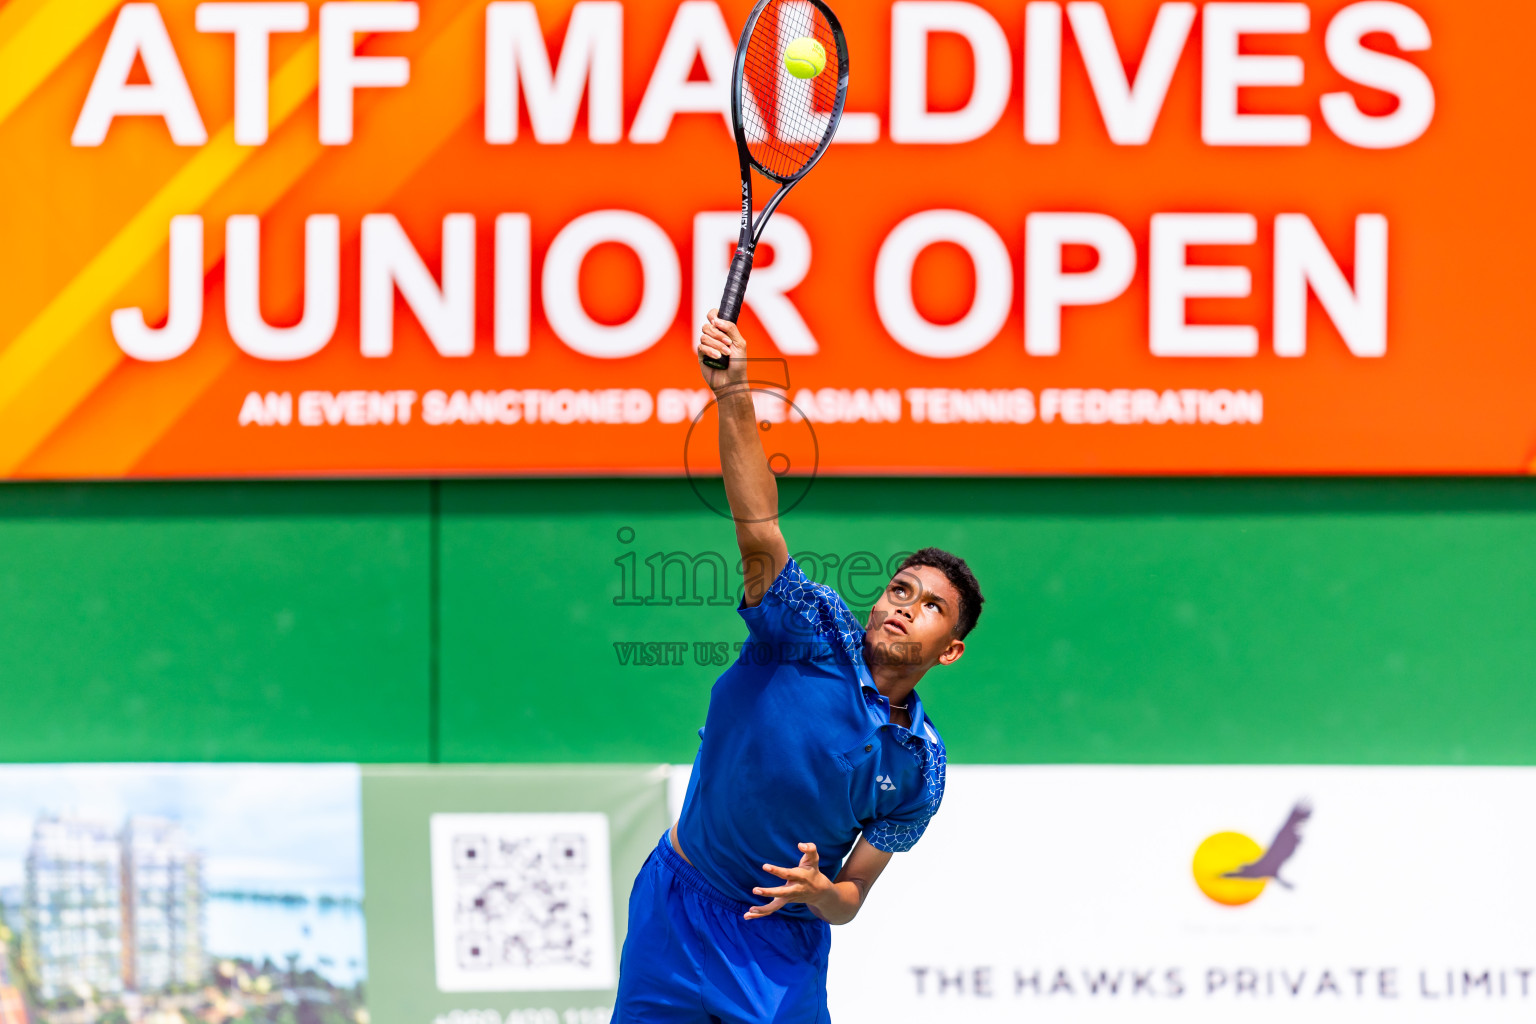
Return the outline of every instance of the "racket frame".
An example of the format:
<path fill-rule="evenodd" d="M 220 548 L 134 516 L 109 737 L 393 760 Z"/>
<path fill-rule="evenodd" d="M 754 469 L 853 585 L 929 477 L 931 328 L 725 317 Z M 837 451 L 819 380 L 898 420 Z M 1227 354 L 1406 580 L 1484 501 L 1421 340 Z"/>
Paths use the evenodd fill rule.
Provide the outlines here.
<path fill-rule="evenodd" d="M 795 174 L 787 176 L 776 174 L 761 165 L 752 155 L 742 112 L 742 98 L 749 43 L 761 17 L 772 0 L 758 0 L 748 18 L 739 40 L 733 68 L 731 95 L 731 121 L 739 157 L 742 208 L 740 234 L 718 310 L 719 318 L 734 323 L 738 319 L 752 267 L 756 247 L 770 217 L 790 191 L 822 158 L 835 136 L 843 114 L 849 78 L 849 60 L 845 36 L 839 20 L 824 0 L 798 0 L 816 8 L 826 19 L 835 43 L 839 79 L 828 128 L 818 148 Z M 779 188 L 762 210 L 754 215 L 752 173 L 754 168 L 766 178 L 779 184 Z M 703 364 L 718 370 L 728 369 L 729 355 L 718 360 L 701 356 Z M 776 117 L 778 99 L 774 97 Z"/>

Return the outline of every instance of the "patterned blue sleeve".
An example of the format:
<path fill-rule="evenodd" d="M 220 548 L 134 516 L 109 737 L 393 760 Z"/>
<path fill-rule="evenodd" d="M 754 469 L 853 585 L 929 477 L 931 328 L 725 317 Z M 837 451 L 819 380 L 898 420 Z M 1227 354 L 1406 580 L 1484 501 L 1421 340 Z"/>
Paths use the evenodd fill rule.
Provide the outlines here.
<path fill-rule="evenodd" d="M 757 605 L 738 609 L 756 642 L 769 645 L 784 656 L 782 660 L 802 660 L 807 656 L 800 651 L 814 652 L 818 648 L 847 653 L 861 648 L 865 631 L 846 604 L 830 586 L 813 582 L 791 557 Z"/>
<path fill-rule="evenodd" d="M 941 803 L 945 787 L 947 755 L 942 742 L 936 742 L 924 749 L 923 771 L 925 791 L 920 802 L 904 806 L 893 814 L 872 823 L 864 829 L 863 835 L 866 842 L 883 852 L 900 853 L 910 851 L 922 836 Z"/>

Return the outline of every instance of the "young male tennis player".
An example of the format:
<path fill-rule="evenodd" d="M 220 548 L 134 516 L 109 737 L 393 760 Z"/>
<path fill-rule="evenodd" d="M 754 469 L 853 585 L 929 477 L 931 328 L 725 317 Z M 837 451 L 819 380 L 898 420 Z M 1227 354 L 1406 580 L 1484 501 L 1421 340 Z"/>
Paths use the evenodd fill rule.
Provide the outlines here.
<path fill-rule="evenodd" d="M 620 1024 L 813 1024 L 830 1020 L 825 996 L 831 925 L 852 921 L 892 856 L 914 846 L 942 801 L 946 751 L 914 688 L 928 670 L 960 659 L 983 602 L 976 579 L 961 558 L 930 547 L 906 558 L 862 626 L 834 590 L 810 580 L 789 554 L 778 525 L 777 487 L 760 442 L 740 331 L 711 312 L 697 348 L 698 356 L 731 356 L 727 369 L 700 368 L 718 399 L 721 462 L 743 565 L 745 595 L 738 610 L 751 634 L 739 659 L 716 681 L 681 816 L 644 865 L 632 890 L 614 1020 Z"/>

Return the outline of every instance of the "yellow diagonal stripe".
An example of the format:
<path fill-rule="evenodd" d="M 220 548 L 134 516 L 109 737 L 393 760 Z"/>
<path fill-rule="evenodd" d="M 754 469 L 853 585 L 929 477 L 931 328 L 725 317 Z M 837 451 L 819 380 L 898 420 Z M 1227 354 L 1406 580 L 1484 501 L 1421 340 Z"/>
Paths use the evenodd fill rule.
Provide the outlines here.
<path fill-rule="evenodd" d="M 49 0 L 10 0 L 0 8 L 0 48 L 5 47 L 16 34 L 29 22 L 36 12 L 46 6 Z"/>
<path fill-rule="evenodd" d="M 0 413 L 4 413 L 52 359 L 85 326 L 100 316 L 106 304 L 166 245 L 168 226 L 172 216 L 196 211 L 252 156 L 254 149 L 235 144 L 230 124 L 200 150 L 0 354 Z M 318 43 L 312 39 L 285 63 L 272 82 L 270 113 L 274 126 L 286 119 L 315 89 L 318 64 Z M 0 435 L 0 472 L 8 472 L 30 447 L 31 440 L 9 431 Z"/>
<path fill-rule="evenodd" d="M 90 326 L 67 343 L 34 380 L 34 385 L 0 414 L 0 452 L 4 452 L 6 475 L 27 478 L 130 476 L 143 457 L 180 419 L 239 354 L 233 346 L 200 344 L 171 364 L 161 364 L 152 375 L 135 377 L 131 388 L 107 379 L 125 356 Z M 329 151 L 329 166 L 339 179 L 356 181 L 354 196 L 363 209 L 378 206 L 397 193 L 478 108 L 474 87 L 440 96 L 403 89 L 380 97 L 373 115 L 379 123 L 421 125 L 409 133 L 372 133 L 346 149 Z M 290 134 L 284 142 L 261 149 L 205 206 L 203 210 L 263 214 L 293 186 L 326 151 L 310 135 L 301 143 Z M 412 63 L 421 81 L 451 80 L 476 50 L 483 7 L 479 0 L 451 0 L 462 9 Z M 210 227 L 204 260 L 214 262 L 223 248 L 219 230 Z M 8 441 L 11 432 L 31 438 L 29 443 Z"/>
<path fill-rule="evenodd" d="M 41 4 L 33 0 L 14 0 L 0 14 L 0 122 L 4 121 L 96 28 L 118 5 L 121 0 L 47 0 Z"/>

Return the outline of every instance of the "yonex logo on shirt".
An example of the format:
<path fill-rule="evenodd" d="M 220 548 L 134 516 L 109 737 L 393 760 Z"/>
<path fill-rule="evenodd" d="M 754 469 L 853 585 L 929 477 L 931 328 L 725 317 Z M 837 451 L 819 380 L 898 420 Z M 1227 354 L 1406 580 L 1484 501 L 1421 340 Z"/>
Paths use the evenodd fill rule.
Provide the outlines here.
<path fill-rule="evenodd" d="M 893 779 L 889 776 L 881 775 L 877 775 L 876 780 L 880 785 L 881 791 L 890 791 L 896 789 Z"/>

